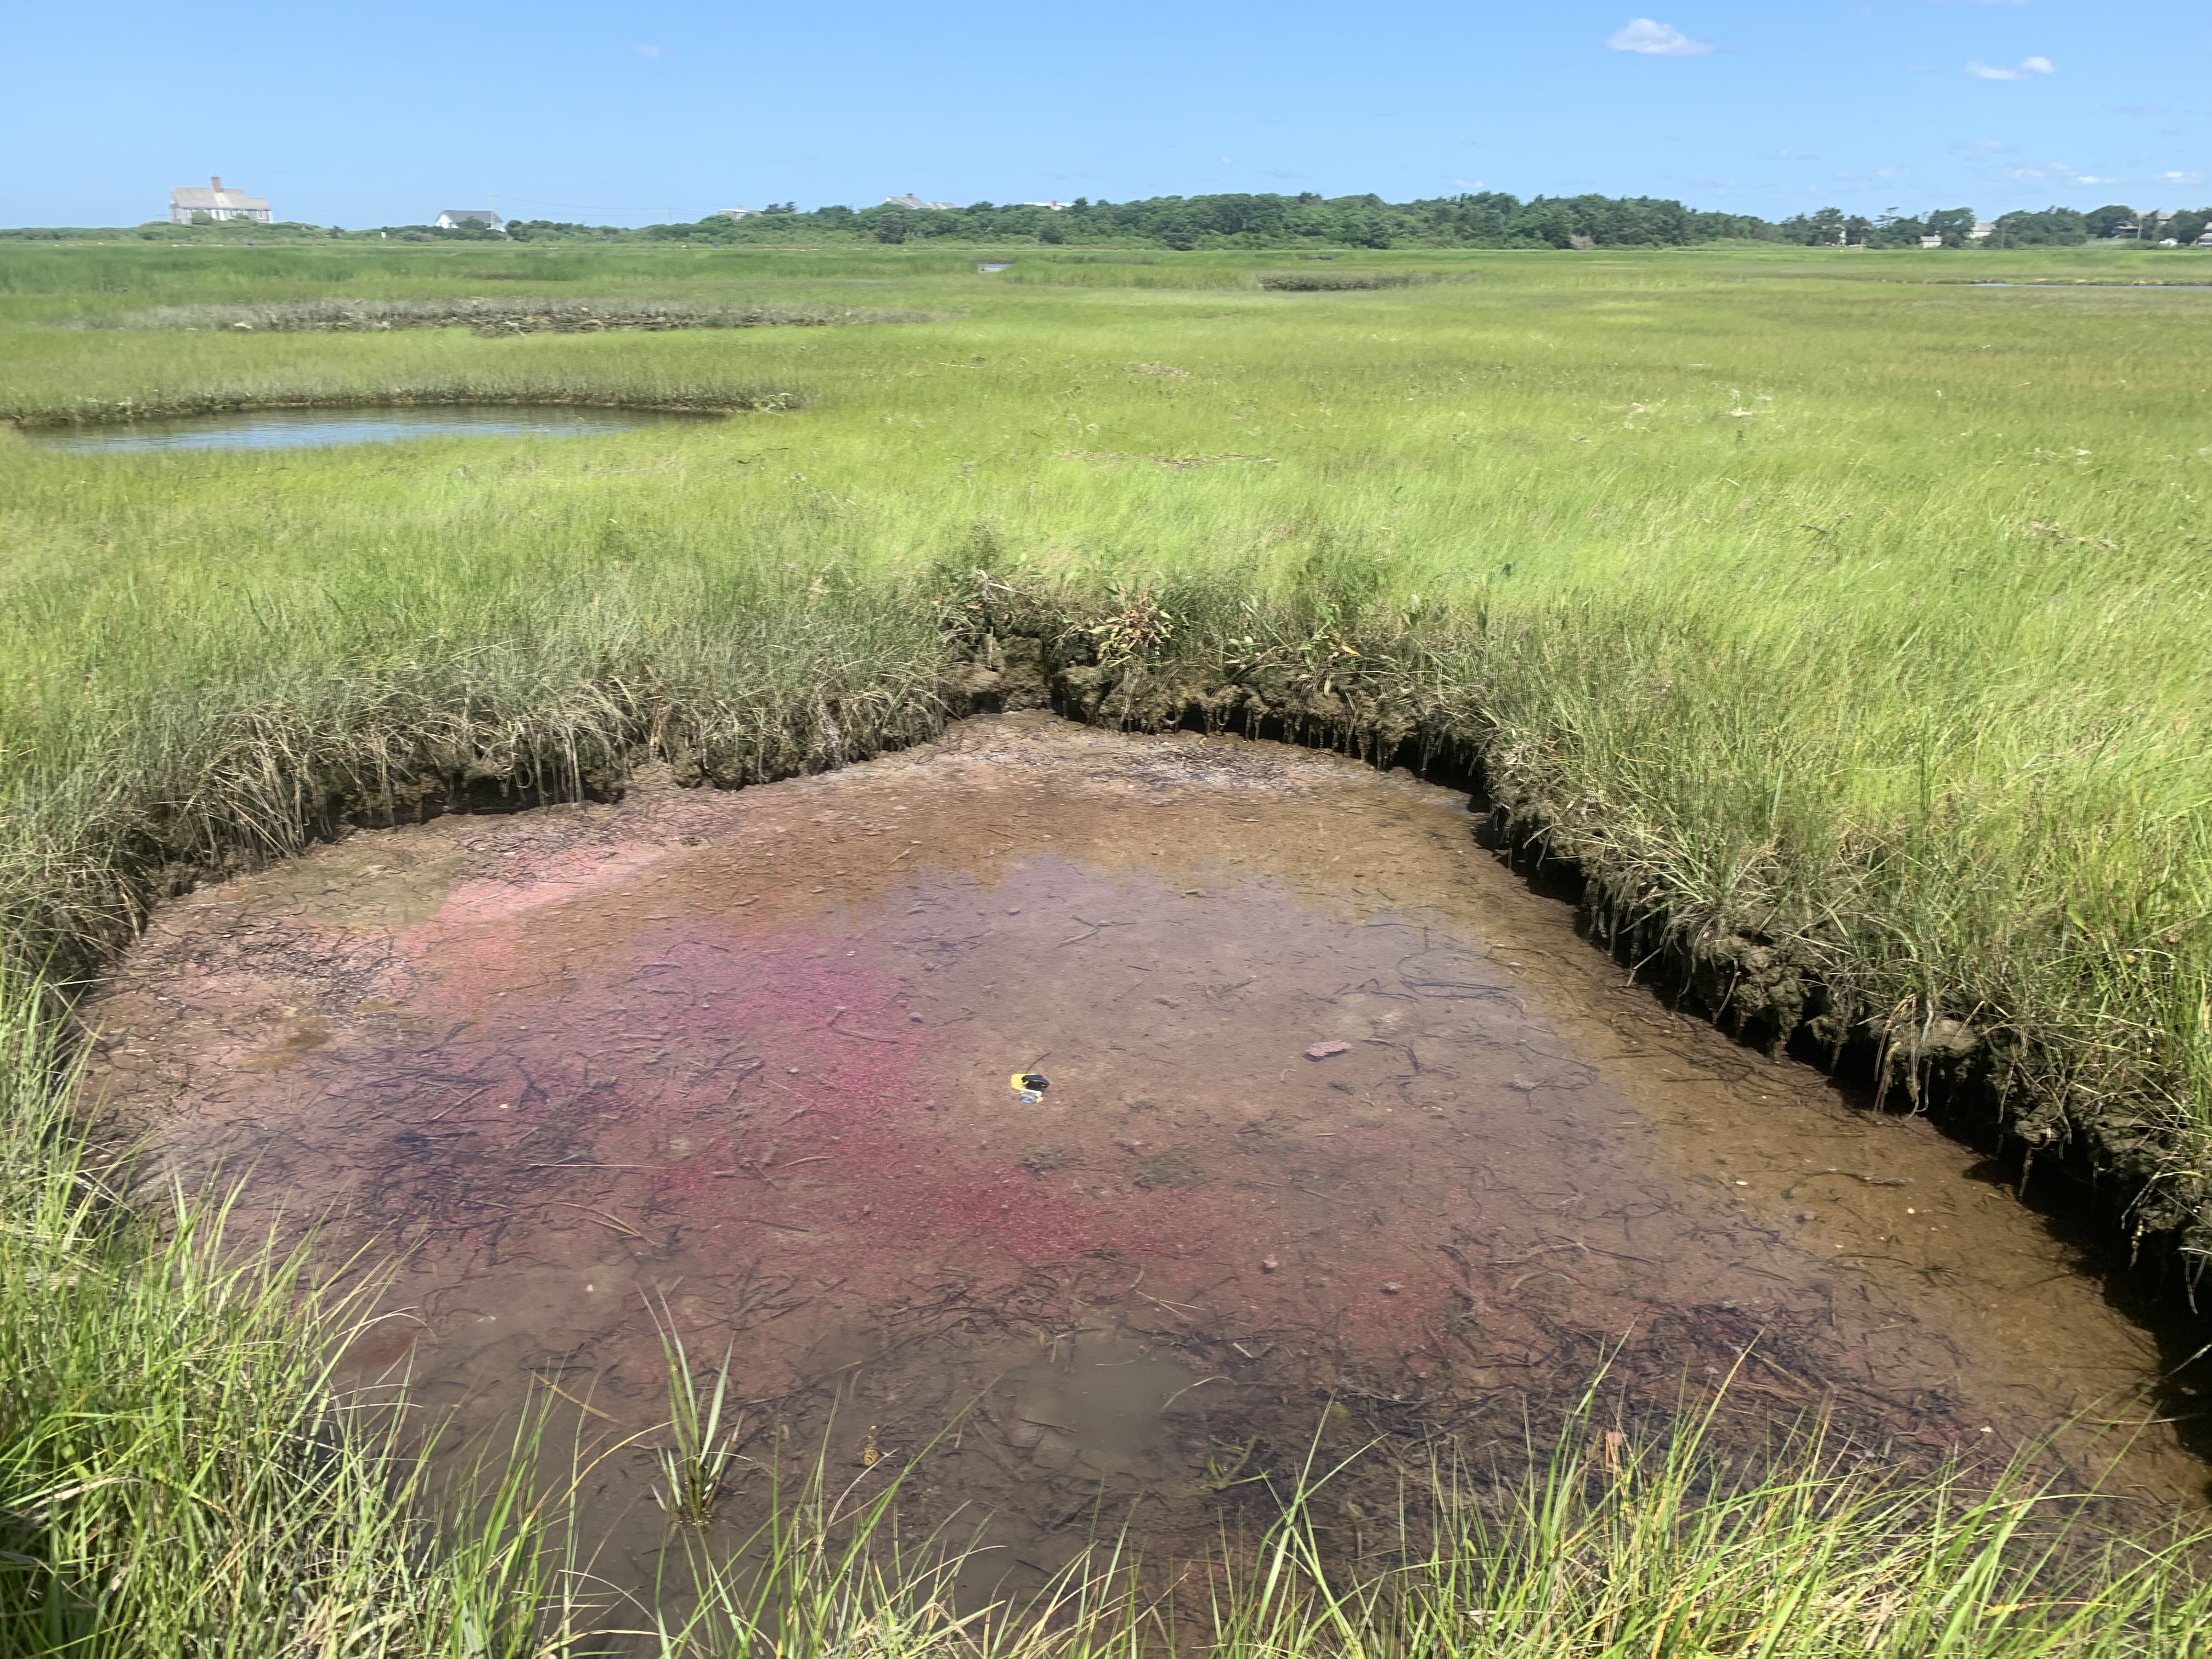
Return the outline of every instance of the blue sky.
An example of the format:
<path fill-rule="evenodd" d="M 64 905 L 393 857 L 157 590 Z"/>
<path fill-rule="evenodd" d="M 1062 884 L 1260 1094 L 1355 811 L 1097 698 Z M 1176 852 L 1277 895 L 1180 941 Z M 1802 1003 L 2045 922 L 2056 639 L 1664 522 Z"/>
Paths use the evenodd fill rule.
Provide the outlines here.
<path fill-rule="evenodd" d="M 964 203 L 1254 191 L 1377 191 L 1392 200 L 1473 190 L 1656 195 L 1772 217 L 1831 204 L 1850 210 L 2200 205 L 2212 200 L 2212 10 L 2200 0 L 1521 0 L 1145 1 L 1059 9 L 1001 0 L 934 8 L 863 1 L 498 4 L 390 0 L 368 7 L 115 1 L 94 9 L 27 5 L 7 32 L 0 116 L 15 161 L 0 184 L 0 224 L 126 224 L 162 216 L 167 187 L 213 175 L 270 198 L 279 217 L 352 226 L 420 222 L 442 208 L 495 204 L 508 216 L 637 224 L 776 200 L 864 205 L 902 191 Z"/>

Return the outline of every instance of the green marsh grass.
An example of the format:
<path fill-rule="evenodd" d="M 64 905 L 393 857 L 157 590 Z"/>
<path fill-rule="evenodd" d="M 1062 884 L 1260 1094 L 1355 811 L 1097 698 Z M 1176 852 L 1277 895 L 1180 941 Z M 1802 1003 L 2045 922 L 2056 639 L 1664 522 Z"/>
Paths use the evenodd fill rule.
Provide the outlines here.
<path fill-rule="evenodd" d="M 1389 723 L 1473 755 L 1564 850 L 1691 935 L 1785 942 L 1862 1009 L 1988 1031 L 2030 1134 L 2133 1137 L 2153 1186 L 2141 1217 L 2199 1248 L 2212 1118 L 2205 581 L 2207 295 L 2148 290 L 1970 289 L 1959 276 L 2171 274 L 2155 254 L 1839 256 L 1776 249 L 1635 255 L 1360 255 L 1316 269 L 1445 272 L 1462 280 L 1334 293 L 1267 293 L 1254 275 L 1284 261 L 1153 254 L 975 272 L 973 252 L 429 252 L 36 249 L 0 254 L 0 409 L 34 422 L 258 402 L 381 401 L 425 386 L 559 402 L 804 399 L 717 422 L 574 443 L 435 438 L 374 449 L 84 457 L 0 438 L 0 904 L 21 954 L 92 972 L 162 887 L 294 849 L 343 815 L 402 817 L 459 781 L 568 793 L 659 755 L 690 781 L 750 781 L 854 760 L 932 732 L 958 708 L 975 624 L 1030 627 L 1113 668 L 1123 717 L 1156 719 L 1175 687 L 1287 686 L 1322 730 Z M 2009 1513 L 1970 1506 L 1919 1555 L 1875 1528 L 1888 1578 L 1836 1577 L 1851 1615 L 1688 1638 L 1600 1620 L 1610 1555 L 1550 1577 L 1540 1652 L 2163 1652 L 2140 1632 L 2190 1601 L 2155 1552 L 2106 1569 L 2113 1617 L 2029 1639 L 1993 1568 L 1966 1601 L 1928 1563 L 1972 1575 Z M 110 1335 L 49 1351 L 36 1333 L 53 1281 L 11 1273 L 4 1331 L 36 1398 L 64 1401 L 257 1348 L 301 1287 L 298 1266 L 227 1268 L 191 1208 L 100 1239 L 108 1276 L 67 1318 Z M 465 299 L 510 277 L 690 303 L 923 309 L 946 319 L 913 326 L 586 335 L 137 334 L 56 325 L 163 304 Z M 0 1506 L 75 1528 L 46 1577 L 96 1604 L 106 1540 L 166 1536 L 130 1505 L 144 1488 L 116 1480 L 51 1511 L 39 1497 L 113 1474 L 121 1447 L 200 1470 L 197 1424 L 228 1424 L 232 1396 L 179 1386 L 161 1443 L 118 1407 L 76 1449 L 36 1412 L 9 1419 Z M 401 1514 L 368 1496 L 409 1479 L 357 1423 L 337 1465 L 280 1463 L 235 1514 L 244 1562 L 306 1524 L 296 1496 L 400 1551 Z M 1597 1518 L 1572 1539 L 1650 1551 L 1622 1583 L 1759 1560 L 1759 1516 L 1829 1512 L 1784 1488 L 1671 1531 Z M 1308 1587 L 1293 1600 L 1312 1650 L 1380 1646 L 1409 1607 Z M 8 1165 L 29 1203 L 66 1207 L 78 1156 L 25 1094 Z M 292 1359 L 239 1445 L 305 1433 L 319 1378 Z M 164 1577 L 166 1560 L 121 1582 L 252 1598 L 283 1573 Z M 50 1084 L 60 1040 L 20 978 L 5 1005 Z M 1297 1632 L 1224 1612 L 1220 1642 L 1275 1648 Z M 350 1565 L 297 1578 L 314 1605 L 351 1606 Z M 1784 1530 L 1777 1560 L 1826 1562 L 1837 1538 Z"/>
<path fill-rule="evenodd" d="M 1828 1442 L 1818 1420 L 1792 1426 L 1757 1463 L 1723 1455 L 1710 1437 L 1712 1413 L 1687 1408 L 1676 1432 L 1640 1439 L 1609 1426 L 1595 1389 L 1509 1470 L 1478 1468 L 1450 1449 L 1398 1457 L 1402 1485 L 1395 1511 L 1346 1505 L 1337 1490 L 1349 1467 L 1310 1449 L 1304 1465 L 1272 1478 L 1276 1514 L 1249 1536 L 1227 1531 L 1203 1560 L 1148 1557 L 1141 1517 L 1096 1516 L 1087 1543 L 1035 1590 L 994 1590 L 1012 1564 L 957 1520 L 921 1537 L 900 1533 L 897 1490 L 934 1449 L 897 1473 L 844 1469 L 821 1455 L 769 1486 L 769 1518 L 750 1533 L 718 1540 L 684 1528 L 655 1605 L 686 1612 L 654 1619 L 647 1632 L 659 1653 L 697 1659 L 796 1654 L 951 1654 L 981 1659 L 1069 1659 L 1178 1653 L 1291 1659 L 1447 1655 L 1474 1659 L 2188 1659 L 2212 1651 L 2212 1589 L 2200 1576 L 2202 1538 L 2187 1532 L 2123 1541 L 2081 1519 L 2086 1497 L 2037 1481 L 2020 1462 L 1969 1480 L 1956 1466 L 1905 1476 Z"/>
<path fill-rule="evenodd" d="M 733 1351 L 726 1348 L 720 1364 L 704 1383 L 694 1370 L 688 1351 L 665 1303 L 654 1312 L 668 1374 L 670 1443 L 658 1450 L 664 1486 L 655 1494 L 665 1512 L 687 1526 L 702 1527 L 711 1522 L 726 1484 L 744 1460 L 738 1449 L 744 1439 L 742 1415 L 736 1408 L 729 1391 Z"/>
<path fill-rule="evenodd" d="M 359 1298 L 335 1293 L 299 1252 L 225 1235 L 229 1207 L 224 1196 L 128 1195 L 117 1188 L 129 1173 L 88 1140 L 65 1090 L 72 1060 L 50 1012 L 54 987 L 12 976 L 0 980 L 0 1652 L 10 1655 L 469 1655 L 526 1659 L 562 1641 L 574 1583 L 555 1543 L 557 1501 L 529 1486 L 539 1423 L 443 1492 L 431 1488 L 405 1413 L 388 1401 L 341 1397 L 331 1385 L 331 1364 L 360 1323 Z"/>
<path fill-rule="evenodd" d="M 1692 1413 L 1674 1436 L 1642 1442 L 1607 1426 L 1590 1397 L 1571 1415 L 1548 1455 L 1531 1445 L 1532 1471 L 1484 1492 L 1464 1466 L 1445 1459 L 1411 1479 L 1394 1528 L 1385 1518 L 1364 1571 L 1334 1565 L 1317 1536 L 1333 1473 L 1310 1464 L 1257 1556 L 1230 1554 L 1241 1566 L 1216 1605 L 1227 1651 L 1627 1659 L 1632 1656 L 1940 1656 L 2195 1654 L 2207 1651 L 2206 1592 L 2191 1574 L 2188 1539 L 2118 1546 L 2084 1532 L 2069 1513 L 2077 1498 L 2033 1481 L 2016 1465 L 1990 1482 L 1869 1473 L 1826 1443 L 1816 1422 L 1771 1461 L 1751 1468 L 1719 1455 L 1705 1437 L 1712 1419 Z"/>

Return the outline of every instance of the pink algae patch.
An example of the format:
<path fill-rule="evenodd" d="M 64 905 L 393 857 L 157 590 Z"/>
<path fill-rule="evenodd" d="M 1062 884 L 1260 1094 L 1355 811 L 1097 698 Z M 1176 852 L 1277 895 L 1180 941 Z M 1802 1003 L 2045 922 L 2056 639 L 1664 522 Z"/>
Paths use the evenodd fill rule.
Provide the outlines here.
<path fill-rule="evenodd" d="M 827 1245 L 839 1274 L 931 1256 L 1037 1265 L 1086 1257 L 1187 1257 L 1212 1250 L 1218 1231 L 1196 1194 L 1171 1190 L 1086 1199 L 1018 1167 L 1019 1148 L 989 1152 L 954 1144 L 945 1129 L 965 1115 L 1003 1105 L 975 1096 L 970 1074 L 1003 1066 L 911 1020 L 903 978 L 797 929 L 749 933 L 688 917 L 681 929 L 647 924 L 626 940 L 565 944 L 544 913 L 524 919 L 481 909 L 462 919 L 446 915 L 421 931 L 440 936 L 427 978 L 433 1001 L 479 1018 L 441 1052 L 453 1065 L 512 1078 L 469 1109 L 474 1126 L 499 1138 L 491 1158 L 532 1162 L 555 1146 L 552 1180 L 587 1169 L 619 1170 L 646 1191 L 621 1212 L 626 1224 L 694 1235 L 744 1223 L 765 1224 L 759 1244 L 802 1232 Z"/>

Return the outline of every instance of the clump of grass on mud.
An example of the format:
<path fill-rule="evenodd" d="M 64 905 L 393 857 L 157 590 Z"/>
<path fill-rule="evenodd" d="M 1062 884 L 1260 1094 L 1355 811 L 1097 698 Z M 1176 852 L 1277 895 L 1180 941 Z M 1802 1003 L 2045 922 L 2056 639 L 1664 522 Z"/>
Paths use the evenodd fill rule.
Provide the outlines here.
<path fill-rule="evenodd" d="M 319 299 L 258 303 L 167 306 L 95 319 L 89 325 L 126 329 L 251 332 L 381 332 L 423 328 L 467 327 L 486 337 L 554 333 L 906 324 L 940 319 L 936 313 L 912 309 L 765 303 L 738 304 L 700 301 L 513 296 L 493 299 Z"/>

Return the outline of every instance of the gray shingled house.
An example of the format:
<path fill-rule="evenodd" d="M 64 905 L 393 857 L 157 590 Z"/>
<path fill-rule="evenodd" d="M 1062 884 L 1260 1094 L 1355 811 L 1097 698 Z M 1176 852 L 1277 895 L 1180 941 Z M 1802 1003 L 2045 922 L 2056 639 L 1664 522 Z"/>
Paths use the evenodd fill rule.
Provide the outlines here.
<path fill-rule="evenodd" d="M 270 204 L 265 198 L 253 198 L 238 191 L 226 190 L 219 175 L 210 178 L 210 187 L 175 187 L 170 191 L 169 220 L 175 224 L 191 224 L 202 215 L 215 222 L 239 219 L 263 224 L 272 222 Z"/>

